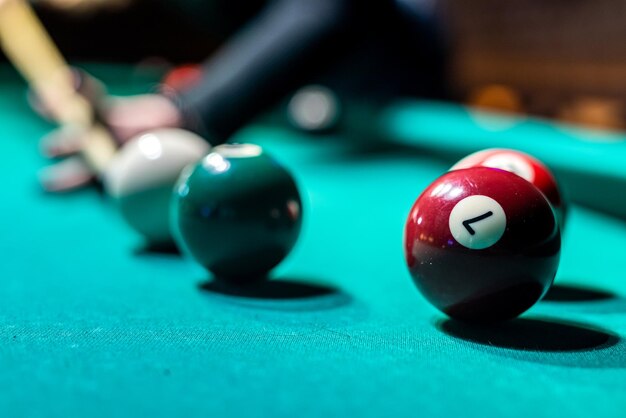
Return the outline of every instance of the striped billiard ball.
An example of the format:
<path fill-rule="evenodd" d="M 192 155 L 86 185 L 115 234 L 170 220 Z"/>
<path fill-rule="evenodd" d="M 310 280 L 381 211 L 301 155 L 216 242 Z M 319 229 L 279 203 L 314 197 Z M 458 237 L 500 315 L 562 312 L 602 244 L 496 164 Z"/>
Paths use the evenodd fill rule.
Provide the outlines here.
<path fill-rule="evenodd" d="M 452 170 L 481 166 L 509 171 L 523 178 L 531 183 L 543 193 L 551 204 L 556 213 L 561 229 L 564 229 L 566 214 L 566 206 L 555 177 L 547 166 L 536 158 L 526 153 L 517 150 L 493 148 L 484 150 L 471 154 L 457 162 L 451 169 Z"/>
<path fill-rule="evenodd" d="M 544 295 L 551 285 L 557 270 L 560 254 L 560 232 L 553 210 L 544 195 L 532 184 L 520 177 L 507 171 L 481 167 L 474 167 L 448 172 L 436 180 L 419 196 L 411 210 L 406 223 L 404 241 L 405 258 L 411 275 L 418 289 L 434 306 L 451 317 L 461 320 L 487 322 L 513 318 L 530 308 Z"/>

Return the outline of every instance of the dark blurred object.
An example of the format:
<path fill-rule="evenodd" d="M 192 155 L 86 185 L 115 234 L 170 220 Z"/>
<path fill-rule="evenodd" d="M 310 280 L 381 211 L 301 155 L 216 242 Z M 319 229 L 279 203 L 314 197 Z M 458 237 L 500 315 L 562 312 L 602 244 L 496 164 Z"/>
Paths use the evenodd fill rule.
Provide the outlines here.
<path fill-rule="evenodd" d="M 459 97 L 468 98 L 474 90 L 497 83 L 516 91 L 524 98 L 523 106 L 530 113 L 598 127 L 623 128 L 626 117 L 624 111 L 626 100 L 626 20 L 626 2 L 619 0 L 518 0 L 514 2 L 495 0 L 453 1 L 444 0 L 449 28 L 454 47 L 451 72 L 452 82 Z M 589 96 L 593 98 L 593 105 L 588 100 Z"/>
<path fill-rule="evenodd" d="M 200 85 L 176 98 L 182 113 L 185 127 L 212 139 L 212 143 L 225 141 L 238 129 L 304 85 L 319 84 L 331 89 L 340 97 L 378 105 L 403 97 L 424 97 L 441 99 L 448 97 L 445 79 L 445 59 L 447 55 L 440 31 L 439 20 L 432 1 L 401 3 L 396 0 L 379 0 L 371 3 L 358 0 L 273 0 L 203 66 L 207 76 Z"/>
<path fill-rule="evenodd" d="M 36 12 L 63 54 L 70 62 L 81 61 L 107 61 L 136 63 L 149 56 L 159 56 L 172 63 L 189 62 L 198 62 L 207 58 L 220 43 L 220 34 L 212 35 L 205 30 L 206 26 L 190 24 L 192 21 L 179 4 L 185 1 L 128 0 L 128 4 L 119 4 L 120 7 L 100 7 L 88 13 L 73 12 L 37 1 L 33 2 Z"/>
<path fill-rule="evenodd" d="M 85 15 L 97 13 L 104 10 L 121 10 L 126 8 L 136 1 L 134 0 L 31 0 L 30 2 L 34 5 L 40 5 L 51 8 L 61 10 L 67 13 L 78 15 Z"/>
<path fill-rule="evenodd" d="M 212 36 L 224 39 L 236 31 L 247 21 L 259 13 L 266 4 L 270 2 L 269 0 L 143 0 L 151 3 L 160 2 L 168 7 L 172 11 L 176 12 L 185 17 L 189 24 L 195 24 L 199 29 Z"/>

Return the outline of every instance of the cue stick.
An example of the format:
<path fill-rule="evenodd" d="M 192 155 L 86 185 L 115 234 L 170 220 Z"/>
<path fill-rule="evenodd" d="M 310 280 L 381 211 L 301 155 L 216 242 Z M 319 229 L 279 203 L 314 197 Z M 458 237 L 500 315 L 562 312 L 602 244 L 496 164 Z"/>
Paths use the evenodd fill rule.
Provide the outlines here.
<path fill-rule="evenodd" d="M 55 119 L 62 124 L 78 126 L 87 129 L 86 140 L 81 149 L 80 155 L 95 175 L 101 175 L 117 148 L 117 143 L 105 127 L 95 120 L 94 110 L 90 103 L 76 92 L 73 85 L 71 70 L 33 10 L 24 0 L 0 0 L 0 44 L 6 55 L 23 77 L 53 112 Z"/>

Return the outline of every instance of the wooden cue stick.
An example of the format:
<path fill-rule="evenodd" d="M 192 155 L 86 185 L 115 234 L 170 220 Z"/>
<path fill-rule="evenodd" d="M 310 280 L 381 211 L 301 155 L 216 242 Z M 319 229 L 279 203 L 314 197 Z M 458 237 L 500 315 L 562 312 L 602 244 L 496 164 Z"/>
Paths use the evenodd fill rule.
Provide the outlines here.
<path fill-rule="evenodd" d="M 90 103 L 75 91 L 69 66 L 60 53 L 31 7 L 23 0 L 0 0 L 0 45 L 9 59 L 30 85 L 54 113 L 55 120 L 63 124 L 71 124 L 87 129 L 86 141 L 81 150 L 81 155 L 92 171 L 97 175 L 101 175 L 117 148 L 117 144 L 105 127 L 94 120 L 94 111 Z"/>

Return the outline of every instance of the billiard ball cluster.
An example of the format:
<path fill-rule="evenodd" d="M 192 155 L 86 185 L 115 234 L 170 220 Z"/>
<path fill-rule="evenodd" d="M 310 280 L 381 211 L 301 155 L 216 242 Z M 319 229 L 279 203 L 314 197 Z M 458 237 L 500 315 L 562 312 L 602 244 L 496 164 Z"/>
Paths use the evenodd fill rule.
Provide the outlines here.
<path fill-rule="evenodd" d="M 298 189 L 290 173 L 257 145 L 247 144 L 220 145 L 211 149 L 208 142 L 193 133 L 178 129 L 162 129 L 141 134 L 126 143 L 109 164 L 103 178 L 105 188 L 129 226 L 142 235 L 151 246 L 160 247 L 177 246 L 213 273 L 216 279 L 241 284 L 265 278 L 268 272 L 285 258 L 298 238 L 302 217 L 302 205 Z"/>
<path fill-rule="evenodd" d="M 556 182 L 547 168 L 537 160 L 525 154 L 510 150 L 487 150 L 464 158 L 430 185 L 418 198 L 411 210 L 406 223 L 404 241 L 405 258 L 413 280 L 426 299 L 443 312 L 456 319 L 467 321 L 496 321 L 516 317 L 541 299 L 551 285 L 557 270 L 560 254 L 560 226 L 564 219 L 564 208 Z"/>
<path fill-rule="evenodd" d="M 418 288 L 433 305 L 453 318 L 469 321 L 492 321 L 512 318 L 526 311 L 546 293 L 555 276 L 560 256 L 560 230 L 565 218 L 565 209 L 554 177 L 542 163 L 528 155 L 513 150 L 486 150 L 466 157 L 433 183 L 420 195 L 410 212 L 405 229 L 404 249 L 409 270 Z M 104 178 L 104 184 L 127 222 L 153 244 L 174 243 L 221 280 L 233 284 L 242 284 L 263 278 L 286 257 L 297 240 L 302 222 L 302 204 L 297 186 L 289 173 L 258 146 L 249 144 L 222 145 L 211 149 L 206 141 L 192 133 L 173 129 L 164 129 L 143 134 L 128 142 L 112 161 Z"/>
<path fill-rule="evenodd" d="M 428 301 L 451 317 L 466 321 L 495 321 L 514 318 L 535 304 L 549 289 L 557 271 L 561 244 L 560 233 L 565 217 L 565 207 L 553 174 L 535 158 L 514 150 L 493 149 L 475 153 L 460 161 L 423 191 L 412 208 L 405 226 L 404 247 L 406 262 L 417 287 Z M 302 203 L 298 189 L 290 173 L 258 146 L 250 144 L 229 144 L 211 148 L 206 141 L 192 133 L 175 129 L 163 129 L 142 134 L 127 143 L 111 162 L 103 180 L 106 188 L 126 222 L 153 244 L 175 244 L 213 274 L 216 279 L 230 284 L 239 285 L 262 279 L 285 258 L 297 241 L 302 221 Z"/>
<path fill-rule="evenodd" d="M 546 197 L 554 209 L 561 228 L 564 226 L 566 208 L 560 193 L 556 179 L 549 169 L 539 160 L 525 153 L 516 150 L 506 149 L 487 149 L 469 155 L 456 163 L 450 170 L 455 170 L 477 166 L 481 166 L 501 169 L 514 173 L 535 185 Z"/>

